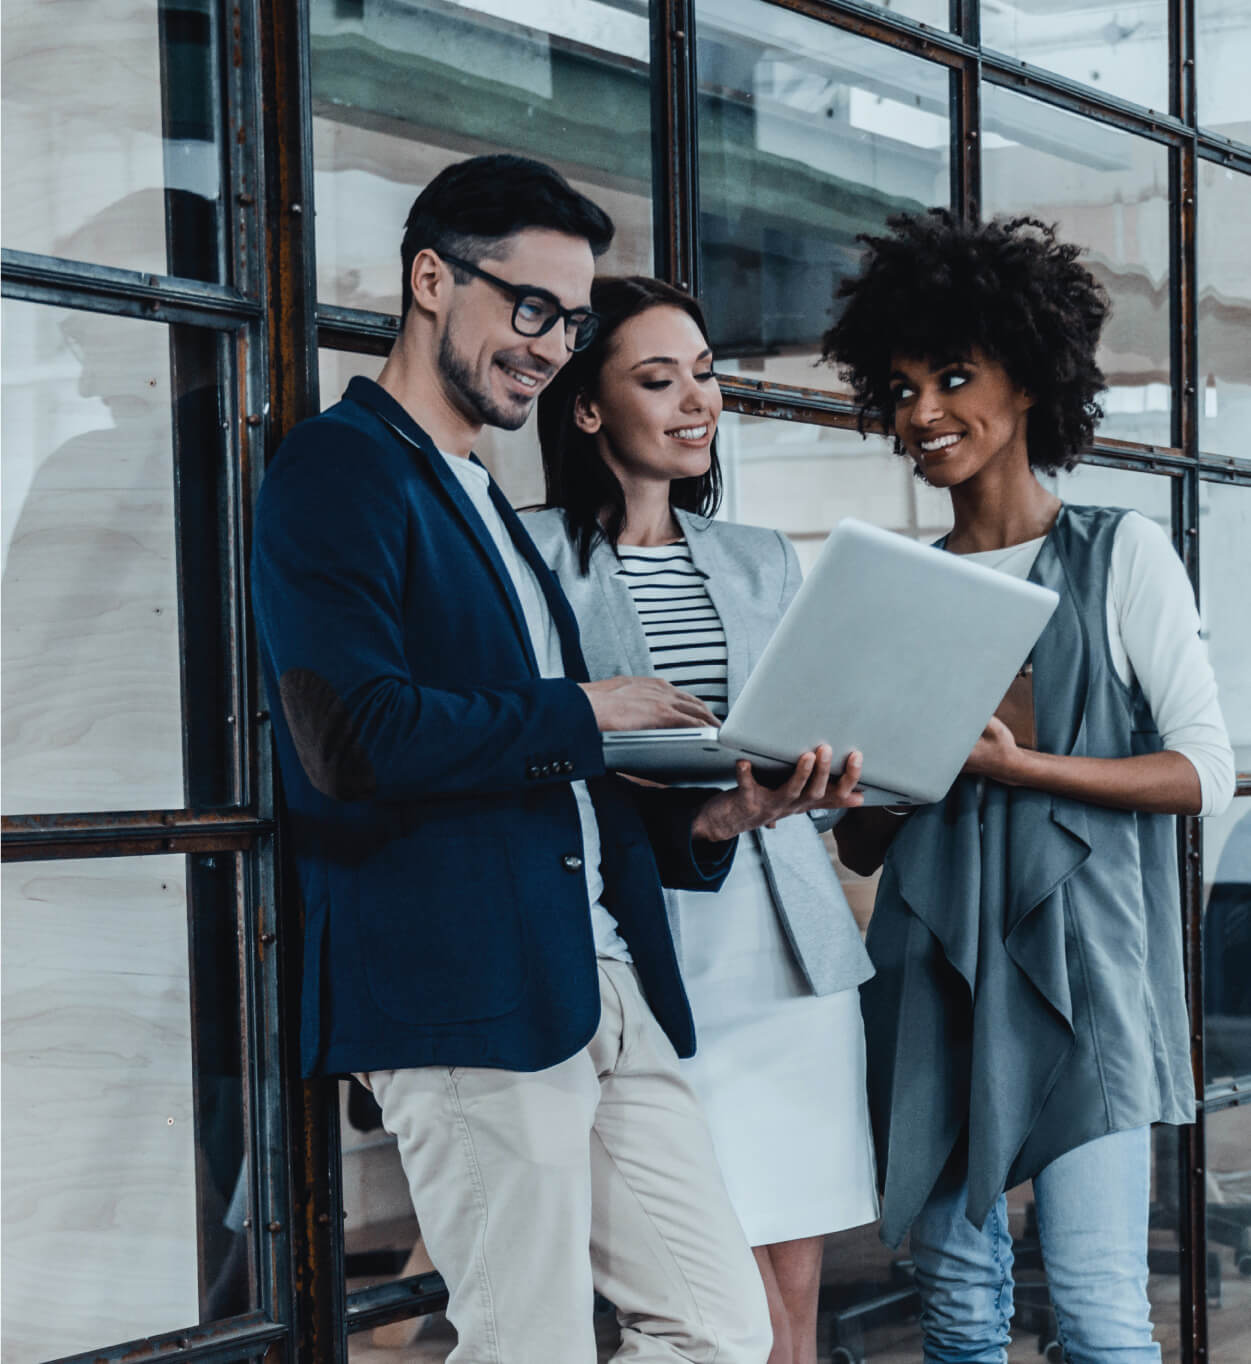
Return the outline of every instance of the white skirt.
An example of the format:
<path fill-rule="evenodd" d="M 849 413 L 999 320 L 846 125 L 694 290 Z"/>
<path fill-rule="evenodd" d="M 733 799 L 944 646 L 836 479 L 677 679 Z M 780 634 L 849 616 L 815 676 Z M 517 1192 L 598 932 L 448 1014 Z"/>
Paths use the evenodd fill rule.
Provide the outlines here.
<path fill-rule="evenodd" d="M 857 988 L 815 997 L 800 971 L 776 913 L 756 838 L 743 836 L 729 877 L 719 893 L 676 892 L 683 973 L 696 1024 L 698 1054 L 682 1063 L 684 1074 L 702 1103 L 730 1196 L 750 1245 L 758 1246 L 834 1232 L 873 1221 L 878 1217 L 875 1164 L 867 1110 L 864 1036 Z"/>

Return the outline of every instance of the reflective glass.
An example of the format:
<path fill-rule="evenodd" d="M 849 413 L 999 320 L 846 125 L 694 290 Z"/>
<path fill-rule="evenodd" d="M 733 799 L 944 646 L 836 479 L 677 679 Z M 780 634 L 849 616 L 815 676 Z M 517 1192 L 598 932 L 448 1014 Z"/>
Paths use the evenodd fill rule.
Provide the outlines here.
<path fill-rule="evenodd" d="M 1100 92 L 1129 100 L 1162 112 L 1168 112 L 1169 5 L 1166 0 L 1130 0 L 1129 4 L 1112 5 L 1093 0 L 1006 0 L 981 6 L 981 38 L 984 46 L 1089 86 Z"/>
<path fill-rule="evenodd" d="M 1072 470 L 1041 476 L 1040 481 L 1064 501 L 1079 505 L 1098 505 L 1130 508 L 1153 520 L 1172 538 L 1172 500 L 1173 480 L 1165 476 L 1092 464 L 1082 464 Z"/>
<path fill-rule="evenodd" d="M 859 267 L 858 233 L 880 230 L 889 214 L 949 203 L 949 79 L 946 69 L 760 0 L 736 0 L 734 4 L 698 3 L 699 165 L 702 296 L 723 373 L 823 390 L 841 388 L 834 370 L 816 366 L 822 334 L 831 323 L 834 285 Z"/>
<path fill-rule="evenodd" d="M 1197 43 L 1196 87 L 1198 121 L 1205 129 L 1239 141 L 1251 143 L 1251 86 L 1246 78 L 1251 65 L 1251 10 L 1244 0 L 1194 0 Z"/>
<path fill-rule="evenodd" d="M 1246 228 L 1251 219 L 1251 177 L 1202 159 L 1198 163 L 1199 202 L 1197 219 L 1198 327 L 1198 354 L 1202 397 L 1199 407 L 1201 448 L 1206 452 L 1248 458 L 1246 434 L 1251 424 L 1251 258 L 1246 249 Z"/>
<path fill-rule="evenodd" d="M 1248 548 L 1251 544 L 1251 487 L 1200 482 L 1200 613 L 1220 694 L 1221 707 L 1240 771 L 1251 772 L 1251 618 L 1248 611 Z"/>
<path fill-rule="evenodd" d="M 1251 796 L 1236 799 L 1226 812 L 1203 820 L 1203 837 L 1205 909 L 1203 949 L 1204 959 L 1205 1062 L 1207 1086 L 1220 1088 L 1240 1077 L 1244 1085 L 1251 1074 Z"/>
<path fill-rule="evenodd" d="M 949 0 L 870 0 L 870 2 L 900 17 L 911 19 L 933 28 L 950 29 L 950 8 Z"/>
<path fill-rule="evenodd" d="M 909 461 L 893 452 L 891 443 L 881 436 L 862 437 L 855 431 L 725 412 L 718 427 L 718 448 L 724 475 L 723 519 L 781 530 L 793 541 L 805 570 L 811 564 L 832 527 L 844 516 L 852 516 L 919 539 L 938 539 L 951 525 L 948 497 L 913 477 Z"/>
<path fill-rule="evenodd" d="M 243 1078 L 235 857 L 220 854 L 17 863 L 3 866 L 3 1287 L 5 1364 L 28 1364 L 246 1311 L 257 1303 L 247 1229 L 250 1208 Z"/>
<path fill-rule="evenodd" d="M 225 651 L 217 626 L 224 554 L 217 525 L 225 433 L 220 420 L 216 339 L 212 332 L 7 300 L 3 304 L 3 702 L 4 809 L 9 813 L 170 808 L 228 803 L 232 794 Z M 180 651 L 179 572 L 187 621 Z M 175 503 L 181 510 L 181 533 L 175 534 Z"/>
<path fill-rule="evenodd" d="M 1208 1357 L 1212 1364 L 1243 1364 L 1251 1350 L 1251 1108 L 1243 1104 L 1208 1115 L 1205 1121 L 1207 1171 L 1205 1178 L 1208 1254 Z"/>
<path fill-rule="evenodd" d="M 1062 238 L 1084 246 L 1089 267 L 1111 295 L 1112 311 L 1104 330 L 1099 359 L 1110 387 L 1101 399 L 1106 414 L 1099 431 L 1112 438 L 1168 445 L 1171 441 L 1170 390 L 1168 165 L 1167 148 L 996 86 L 983 86 L 983 210 L 985 214 L 1028 214 L 1057 225 Z"/>
<path fill-rule="evenodd" d="M 211 0 L 183 0 L 177 4 L 132 0 L 105 6 L 90 0 L 6 0 L 4 12 L 3 83 L 3 243 L 7 247 L 124 268 L 219 280 L 218 243 L 222 210 L 217 5 Z"/>
<path fill-rule="evenodd" d="M 542 505 L 544 498 L 544 485 L 536 422 L 531 418 L 519 430 L 509 431 L 489 426 L 483 427 L 473 451 L 487 468 L 515 508 Z M 323 410 L 339 400 L 353 376 L 360 375 L 376 380 L 384 362 L 383 357 L 323 348 L 319 351 L 320 399 Z"/>
<path fill-rule="evenodd" d="M 652 255 L 649 29 L 646 0 L 597 0 L 555 7 L 545 0 L 363 0 L 348 6 L 333 0 L 310 0 L 318 296 L 320 303 L 399 313 L 400 245 L 406 215 L 416 195 L 443 167 L 472 155 L 504 151 L 535 157 L 553 165 L 611 215 L 618 232 L 601 268 L 629 273 L 651 273 Z"/>

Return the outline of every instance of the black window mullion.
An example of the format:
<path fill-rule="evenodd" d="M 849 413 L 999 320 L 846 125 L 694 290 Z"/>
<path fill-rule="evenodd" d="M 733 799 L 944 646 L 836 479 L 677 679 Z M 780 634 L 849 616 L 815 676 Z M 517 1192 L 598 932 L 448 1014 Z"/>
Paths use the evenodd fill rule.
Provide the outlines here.
<path fill-rule="evenodd" d="M 1196 79 L 1196 33 L 1195 0 L 1169 0 L 1169 66 L 1171 114 L 1180 121 L 1191 127 L 1197 126 Z"/>
<path fill-rule="evenodd" d="M 268 1196 L 285 1195 L 285 1212 L 271 1206 L 261 1236 L 267 1279 L 276 1286 L 289 1269 L 292 1354 L 297 1359 L 347 1359 L 343 1276 L 342 1205 L 336 1081 L 300 1079 L 299 1016 L 303 916 L 290 841 L 282 837 L 281 814 L 276 865 L 260 869 L 273 877 L 256 906 L 264 928 L 258 940 L 252 998 L 263 998 L 274 1012 L 267 1042 L 270 1076 L 259 1076 L 258 1088 L 276 1072 L 283 1076 L 275 1108 L 266 1110 L 272 1150 L 285 1155 L 285 1180 L 269 1164 Z M 254 6 L 263 107 L 256 194 L 261 203 L 263 231 L 261 255 L 263 315 L 258 329 L 264 345 L 263 406 L 253 410 L 267 459 L 272 458 L 289 429 L 318 410 L 317 342 L 309 15 L 305 0 L 279 0 Z M 253 461 L 253 487 L 261 475 L 260 461 Z M 250 677 L 260 686 L 254 657 Z"/>
<path fill-rule="evenodd" d="M 699 293 L 698 168 L 696 46 L 696 0 L 654 0 L 651 6 L 653 215 L 655 269 L 658 276 L 693 293 Z"/>
<path fill-rule="evenodd" d="M 950 126 L 951 145 L 950 162 L 952 209 L 961 219 L 968 222 L 979 221 L 981 212 L 981 84 L 982 76 L 980 60 L 971 59 L 951 71 L 952 92 Z"/>
<path fill-rule="evenodd" d="M 230 328 L 259 315 L 259 306 L 225 285 L 151 274 L 4 248 L 0 255 L 0 285 L 5 298 L 166 322 L 179 322 L 206 327 Z"/>

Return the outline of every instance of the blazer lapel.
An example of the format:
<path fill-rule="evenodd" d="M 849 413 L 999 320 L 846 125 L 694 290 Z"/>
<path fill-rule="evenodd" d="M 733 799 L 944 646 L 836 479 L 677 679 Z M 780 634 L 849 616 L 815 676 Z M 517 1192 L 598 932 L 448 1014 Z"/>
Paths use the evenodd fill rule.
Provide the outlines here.
<path fill-rule="evenodd" d="M 497 580 L 533 673 L 538 676 L 539 670 L 528 628 L 513 582 L 500 556 L 494 541 L 469 497 L 443 457 L 428 439 L 423 443 L 404 430 L 384 412 L 374 408 L 378 416 L 397 436 L 422 457 L 425 467 L 442 491 Z M 496 488 L 491 484 L 493 500 Z"/>
<path fill-rule="evenodd" d="M 682 528 L 695 566 L 704 576 L 704 585 L 725 630 L 727 653 L 727 700 L 731 707 L 740 694 L 755 661 L 752 655 L 752 642 L 743 628 L 730 628 L 730 624 L 739 625 L 741 612 L 736 611 L 735 603 L 726 597 L 726 584 L 735 581 L 734 571 L 727 571 L 716 535 L 707 533 L 713 523 L 708 519 L 680 509 L 675 509 L 675 516 Z"/>
<path fill-rule="evenodd" d="M 656 676 L 640 618 L 625 580 L 619 573 L 621 562 L 611 547 L 601 539 L 592 552 L 589 571 L 595 582 L 604 613 L 606 628 L 611 632 L 615 651 L 624 654 L 630 676 Z"/>

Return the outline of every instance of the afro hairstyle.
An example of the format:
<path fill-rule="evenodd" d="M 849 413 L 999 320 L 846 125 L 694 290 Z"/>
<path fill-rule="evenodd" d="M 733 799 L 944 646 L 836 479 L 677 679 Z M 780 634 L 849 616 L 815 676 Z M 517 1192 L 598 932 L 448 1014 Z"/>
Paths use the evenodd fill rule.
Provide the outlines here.
<path fill-rule="evenodd" d="M 822 355 L 852 387 L 860 412 L 860 432 L 880 424 L 887 433 L 893 431 L 894 411 L 890 382 L 892 355 L 939 365 L 966 358 L 976 349 L 1001 365 L 1012 382 L 1034 400 L 1028 415 L 1027 440 L 1030 466 L 1045 473 L 1073 467 L 1104 412 L 1095 399 L 1107 385 L 1095 358 L 1099 337 L 1110 306 L 1106 292 L 1080 260 L 1081 248 L 1056 239 L 1055 228 L 1031 217 L 996 218 L 986 224 L 963 224 L 942 208 L 923 213 L 893 216 L 887 222 L 890 235 L 858 237 L 868 247 L 858 276 L 842 280 L 835 291 L 835 308 L 845 301 L 837 320 L 822 338 Z"/>

